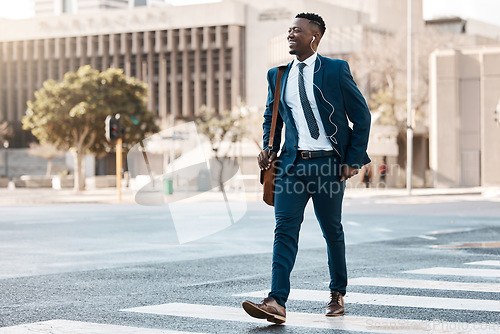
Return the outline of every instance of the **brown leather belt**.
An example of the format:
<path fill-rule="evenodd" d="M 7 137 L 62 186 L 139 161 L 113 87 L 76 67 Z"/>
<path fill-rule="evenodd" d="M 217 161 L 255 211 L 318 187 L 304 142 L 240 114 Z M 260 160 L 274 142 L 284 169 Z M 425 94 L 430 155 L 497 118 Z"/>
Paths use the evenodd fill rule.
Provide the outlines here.
<path fill-rule="evenodd" d="M 303 159 L 308 159 L 324 157 L 330 156 L 334 156 L 335 154 L 333 150 L 325 151 L 310 151 L 300 150 L 296 152 L 298 152 L 298 156 Z"/>

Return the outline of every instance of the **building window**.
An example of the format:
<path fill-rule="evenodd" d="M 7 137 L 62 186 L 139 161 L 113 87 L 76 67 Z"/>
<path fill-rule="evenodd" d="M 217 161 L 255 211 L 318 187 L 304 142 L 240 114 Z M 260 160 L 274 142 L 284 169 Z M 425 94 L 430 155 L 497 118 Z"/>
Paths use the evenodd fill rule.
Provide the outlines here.
<path fill-rule="evenodd" d="M 131 71 L 129 75 L 132 77 L 136 77 L 137 73 L 137 58 L 135 54 L 132 54 L 130 57 Z"/>
<path fill-rule="evenodd" d="M 216 74 L 219 70 L 219 50 L 214 50 L 212 55 L 213 63 L 213 69 Z"/>
<path fill-rule="evenodd" d="M 201 98 L 201 105 L 206 105 L 207 103 L 207 84 L 206 80 L 202 80 L 201 83 L 201 93 L 202 91 Z"/>
<path fill-rule="evenodd" d="M 133 3 L 134 7 L 145 6 L 147 6 L 147 0 L 133 0 Z"/>
<path fill-rule="evenodd" d="M 73 0 L 62 0 L 62 4 L 61 9 L 62 7 L 62 13 L 74 13 L 74 11 Z"/>

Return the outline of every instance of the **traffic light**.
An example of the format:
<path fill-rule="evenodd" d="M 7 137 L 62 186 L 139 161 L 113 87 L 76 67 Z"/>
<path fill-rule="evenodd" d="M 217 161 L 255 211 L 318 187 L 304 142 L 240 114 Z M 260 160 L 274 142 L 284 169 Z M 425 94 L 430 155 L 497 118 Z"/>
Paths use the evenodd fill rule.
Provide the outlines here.
<path fill-rule="evenodd" d="M 116 140 L 117 139 L 121 137 L 120 125 L 119 121 L 119 117 L 109 115 L 106 117 L 105 124 L 105 136 L 108 141 Z"/>

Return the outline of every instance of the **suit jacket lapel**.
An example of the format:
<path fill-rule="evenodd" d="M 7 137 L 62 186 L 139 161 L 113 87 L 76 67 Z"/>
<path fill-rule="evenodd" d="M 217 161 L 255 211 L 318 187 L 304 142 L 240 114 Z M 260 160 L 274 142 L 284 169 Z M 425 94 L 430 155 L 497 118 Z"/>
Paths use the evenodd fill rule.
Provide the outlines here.
<path fill-rule="evenodd" d="M 286 112 L 288 117 L 292 117 L 291 112 L 288 106 L 286 105 L 285 100 L 285 91 L 287 83 L 288 76 L 293 62 L 290 62 L 282 75 L 281 81 L 281 85 L 280 102 L 282 104 L 283 108 Z"/>

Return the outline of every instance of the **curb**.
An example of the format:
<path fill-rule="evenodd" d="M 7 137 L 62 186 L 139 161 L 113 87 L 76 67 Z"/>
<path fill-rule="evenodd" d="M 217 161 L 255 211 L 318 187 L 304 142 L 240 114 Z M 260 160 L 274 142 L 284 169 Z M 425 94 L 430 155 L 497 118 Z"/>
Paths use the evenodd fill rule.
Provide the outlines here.
<path fill-rule="evenodd" d="M 97 203 L 120 204 L 135 204 L 134 195 L 132 189 L 122 189 L 122 201 L 118 200 L 117 192 L 115 188 L 106 188 L 86 190 L 80 193 L 76 193 L 72 190 L 32 189 L 21 188 L 19 189 L 0 189 L 0 206 L 25 205 L 60 204 L 79 203 Z M 462 195 L 481 196 L 485 198 L 496 198 L 500 197 L 500 188 L 492 187 L 476 187 L 472 188 L 461 188 L 439 189 L 432 188 L 412 190 L 411 194 L 405 189 L 396 189 L 392 188 L 382 189 L 346 189 L 345 198 L 352 199 L 362 198 L 366 199 L 375 198 L 405 198 L 429 196 L 458 196 Z M 188 199 L 184 201 L 193 202 L 216 201 L 220 199 L 220 192 L 207 192 L 196 198 Z M 262 192 L 246 192 L 245 200 L 249 202 L 259 202 L 262 198 Z M 168 196 L 165 201 L 168 202 Z"/>

